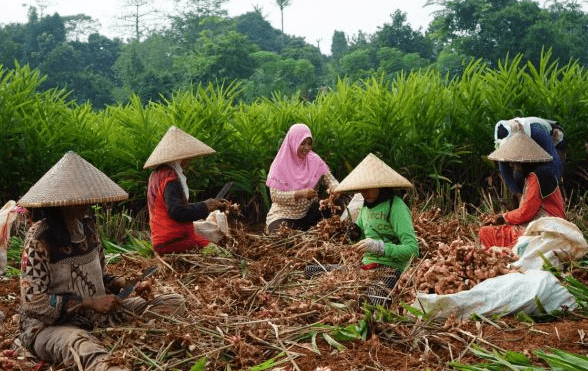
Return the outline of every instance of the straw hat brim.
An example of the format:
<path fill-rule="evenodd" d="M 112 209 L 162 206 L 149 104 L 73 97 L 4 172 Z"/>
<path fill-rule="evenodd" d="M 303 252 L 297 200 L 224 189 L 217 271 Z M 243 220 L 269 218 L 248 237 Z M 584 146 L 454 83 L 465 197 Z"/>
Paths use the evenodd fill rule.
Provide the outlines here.
<path fill-rule="evenodd" d="M 394 170 L 372 153 L 370 153 L 360 162 L 352 172 L 347 175 L 339 185 L 335 188 L 335 192 L 343 193 L 373 188 L 384 188 L 407 189 L 413 188 L 412 183 Z"/>
<path fill-rule="evenodd" d="M 27 193 L 18 201 L 18 205 L 31 208 L 61 206 L 89 205 L 98 203 L 122 201 L 128 199 L 129 194 L 102 172 L 74 152 L 69 151 L 29 189 Z"/>
<path fill-rule="evenodd" d="M 489 160 L 504 162 L 517 162 L 524 163 L 547 162 L 551 161 L 554 158 L 530 137 L 522 131 L 519 131 L 502 141 L 498 148 L 488 155 Z"/>
<path fill-rule="evenodd" d="M 171 126 L 153 151 L 142 168 L 154 168 L 160 165 L 171 162 L 215 154 L 215 150 L 177 127 Z"/>

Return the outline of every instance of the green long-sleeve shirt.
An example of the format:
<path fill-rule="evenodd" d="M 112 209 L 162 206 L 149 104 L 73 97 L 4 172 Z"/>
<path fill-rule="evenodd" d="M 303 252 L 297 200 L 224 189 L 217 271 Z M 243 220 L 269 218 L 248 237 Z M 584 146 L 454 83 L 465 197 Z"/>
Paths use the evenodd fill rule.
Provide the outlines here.
<path fill-rule="evenodd" d="M 370 208 L 362 206 L 358 218 L 356 222 L 362 232 L 362 238 L 370 238 L 376 240 L 383 240 L 385 244 L 383 256 L 373 254 L 366 252 L 362 260 L 363 264 L 378 263 L 396 268 L 400 271 L 403 271 L 410 259 L 414 256 L 418 256 L 419 252 L 419 248 L 412 222 L 412 218 L 411 213 L 404 201 L 396 195 L 392 201 L 388 200 Z"/>

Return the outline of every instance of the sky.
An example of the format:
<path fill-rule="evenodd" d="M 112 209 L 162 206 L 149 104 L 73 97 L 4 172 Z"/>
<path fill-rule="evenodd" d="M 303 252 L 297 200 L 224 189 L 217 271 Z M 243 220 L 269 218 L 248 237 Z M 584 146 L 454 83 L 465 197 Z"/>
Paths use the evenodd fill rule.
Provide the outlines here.
<path fill-rule="evenodd" d="M 291 5 L 284 9 L 284 33 L 294 36 L 304 37 L 306 42 L 320 47 L 322 53 L 329 56 L 331 42 L 334 31 L 343 31 L 349 39 L 360 31 L 368 34 L 373 34 L 386 23 L 391 24 L 391 16 L 397 8 L 407 14 L 407 21 L 413 29 L 426 29 L 433 18 L 432 12 L 440 8 L 435 6 L 423 7 L 427 0 L 291 0 Z M 45 15 L 57 12 L 62 16 L 74 15 L 82 13 L 100 21 L 102 28 L 99 32 L 109 38 L 120 37 L 120 30 L 115 29 L 116 18 L 124 9 L 124 0 L 40 0 L 46 6 Z M 230 0 L 222 7 L 227 10 L 231 18 L 252 11 L 256 7 L 261 8 L 266 20 L 276 29 L 281 29 L 281 14 L 275 0 Z M 0 13 L 0 24 L 17 23 L 27 23 L 27 8 L 31 5 L 39 8 L 37 0 L 11 0 L 4 1 Z M 160 4 L 164 0 L 155 0 Z"/>

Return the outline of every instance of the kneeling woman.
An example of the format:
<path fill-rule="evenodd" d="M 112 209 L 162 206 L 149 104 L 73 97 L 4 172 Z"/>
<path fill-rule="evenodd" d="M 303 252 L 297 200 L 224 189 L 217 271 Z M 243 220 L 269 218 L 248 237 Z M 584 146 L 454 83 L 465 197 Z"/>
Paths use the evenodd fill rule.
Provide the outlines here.
<path fill-rule="evenodd" d="M 371 304 L 382 304 L 386 301 L 387 289 L 393 288 L 398 278 L 411 259 L 419 255 L 419 248 L 414 229 L 410 210 L 399 195 L 398 191 L 412 188 L 412 184 L 373 154 L 369 154 L 336 188 L 335 192 L 343 193 L 360 191 L 364 199 L 364 203 L 360 210 L 356 223 L 360 239 L 355 246 L 362 248 L 364 252 L 361 269 L 366 270 L 376 269 L 382 272 L 380 282 L 375 282 L 368 290 L 368 296 Z M 308 266 L 305 273 L 308 278 L 310 270 Z"/>
<path fill-rule="evenodd" d="M 266 224 L 269 234 L 277 231 L 281 225 L 300 230 L 307 230 L 316 224 L 321 219 L 331 217 L 330 211 L 320 209 L 318 199 L 318 190 L 319 181 L 323 182 L 330 193 L 339 183 L 330 172 L 325 162 L 312 150 L 313 140 L 311 132 L 307 125 L 302 123 L 298 123 L 291 126 L 271 166 L 266 183 L 270 190 L 272 204 L 266 218 Z"/>

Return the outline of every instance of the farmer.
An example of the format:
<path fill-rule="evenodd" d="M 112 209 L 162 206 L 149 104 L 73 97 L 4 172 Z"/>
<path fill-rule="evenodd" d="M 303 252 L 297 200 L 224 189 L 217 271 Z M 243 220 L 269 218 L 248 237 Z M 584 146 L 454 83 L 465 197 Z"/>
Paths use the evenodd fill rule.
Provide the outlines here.
<path fill-rule="evenodd" d="M 519 117 L 508 120 L 501 120 L 495 126 L 494 138 L 497 149 L 501 142 L 512 135 L 514 126 L 522 125 L 524 132 L 552 156 L 553 161 L 547 164 L 556 175 L 557 179 L 561 181 L 563 175 L 566 156 L 566 149 L 567 143 L 564 137 L 563 129 L 556 121 L 543 119 L 536 117 Z M 514 192 L 520 195 L 522 191 L 513 180 L 512 175 L 512 169 L 506 167 L 506 164 L 499 162 L 499 167 L 505 181 Z"/>
<path fill-rule="evenodd" d="M 149 301 L 137 296 L 122 300 L 115 294 L 126 284 L 125 279 L 107 274 L 104 251 L 94 220 L 89 213 L 91 204 L 124 200 L 128 198 L 128 194 L 108 177 L 74 152 L 69 151 L 17 202 L 19 206 L 33 209 L 34 220 L 42 213 L 44 217 L 36 221 L 26 233 L 22 255 L 20 287 L 20 343 L 40 359 L 62 367 L 80 367 L 84 370 L 124 370 L 112 365 L 108 350 L 102 345 L 88 331 L 96 327 L 104 327 L 119 323 L 134 315 L 140 315 L 150 305 L 150 311 L 170 314 L 183 307 L 184 298 L 177 294 L 160 295 Z"/>
<path fill-rule="evenodd" d="M 197 157 L 214 154 L 215 150 L 175 126 L 171 126 L 155 148 L 143 167 L 155 169 L 150 176 L 147 195 L 152 243 L 154 251 L 160 254 L 185 251 L 190 249 L 205 247 L 209 242 L 205 236 L 196 232 L 193 222 L 207 217 L 210 212 L 227 207 L 229 203 L 223 199 L 208 199 L 202 202 L 189 203 L 189 191 L 186 177 L 183 171 L 184 167 L 193 159 Z"/>
<path fill-rule="evenodd" d="M 480 242 L 486 249 L 493 246 L 506 247 L 512 247 L 530 222 L 544 216 L 551 216 L 565 218 L 564 201 L 558 184 L 558 175 L 553 163 L 553 157 L 524 132 L 523 126 L 519 124 L 512 127 L 513 134 L 505 139 L 495 151 L 487 157 L 501 164 L 500 169 L 504 179 L 510 179 L 506 184 L 515 192 L 522 192 L 521 200 L 517 209 L 495 216 L 489 221 L 489 225 L 481 227 L 479 231 Z"/>
<path fill-rule="evenodd" d="M 313 140 L 311 132 L 308 126 L 302 123 L 297 123 L 290 127 L 270 168 L 266 183 L 269 188 L 272 203 L 266 218 L 267 232 L 272 233 L 277 232 L 282 224 L 292 229 L 307 230 L 320 220 L 331 216 L 330 210 L 319 207 L 318 195 L 319 181 L 326 186 L 328 192 L 336 199 L 337 195 L 333 193 L 333 189 L 338 185 L 338 181 L 334 178 L 325 162 L 313 150 Z"/>
<path fill-rule="evenodd" d="M 393 288 L 398 278 L 411 259 L 419 255 L 419 248 L 412 222 L 411 212 L 405 203 L 399 195 L 400 191 L 412 188 L 412 184 L 377 157 L 371 153 L 335 188 L 335 192 L 361 192 L 364 202 L 360 210 L 356 223 L 359 239 L 355 246 L 363 249 L 364 255 L 361 264 L 361 270 L 378 270 L 381 274 L 381 281 L 370 286 L 368 290 L 368 297 L 373 304 L 383 304 L 387 295 L 387 289 Z M 305 268 L 305 276 L 310 276 L 317 271 L 319 266 L 310 266 Z"/>

